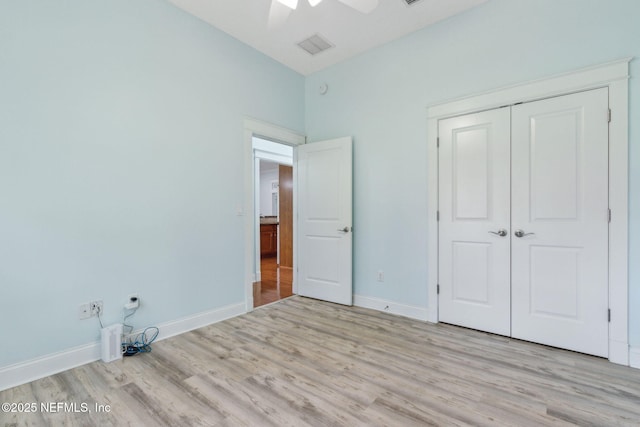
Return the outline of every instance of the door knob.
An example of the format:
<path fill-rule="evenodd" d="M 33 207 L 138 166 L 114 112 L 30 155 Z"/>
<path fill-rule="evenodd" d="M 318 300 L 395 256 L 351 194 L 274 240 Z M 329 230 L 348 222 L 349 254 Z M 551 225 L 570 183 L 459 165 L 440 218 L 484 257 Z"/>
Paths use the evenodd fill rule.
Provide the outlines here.
<path fill-rule="evenodd" d="M 339 229 L 336 231 L 345 232 L 343 233 L 348 233 L 349 231 L 349 227 L 345 226 L 343 229 Z"/>
<path fill-rule="evenodd" d="M 534 235 L 536 234 L 531 232 L 527 233 L 520 229 L 519 229 L 515 231 L 514 234 L 516 237 L 521 238 L 530 235 Z"/>
<path fill-rule="evenodd" d="M 493 234 L 498 236 L 503 237 L 507 236 L 508 233 L 506 229 L 501 229 L 497 231 L 489 231 L 490 234 Z"/>

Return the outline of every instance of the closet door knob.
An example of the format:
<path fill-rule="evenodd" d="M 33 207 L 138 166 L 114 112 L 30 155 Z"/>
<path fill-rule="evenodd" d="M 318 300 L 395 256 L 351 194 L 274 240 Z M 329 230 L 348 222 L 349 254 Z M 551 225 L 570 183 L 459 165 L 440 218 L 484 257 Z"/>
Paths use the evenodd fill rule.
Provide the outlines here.
<path fill-rule="evenodd" d="M 531 232 L 527 233 L 520 229 L 519 229 L 515 231 L 514 234 L 516 237 L 521 238 L 530 235 L 534 235 L 536 234 Z"/>

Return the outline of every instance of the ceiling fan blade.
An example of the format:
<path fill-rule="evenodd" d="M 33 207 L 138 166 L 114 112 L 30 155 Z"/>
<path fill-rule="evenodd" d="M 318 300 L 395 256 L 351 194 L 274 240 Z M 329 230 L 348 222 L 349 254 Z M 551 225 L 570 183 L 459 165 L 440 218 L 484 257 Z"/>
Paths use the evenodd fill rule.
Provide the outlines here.
<path fill-rule="evenodd" d="M 378 0 L 338 0 L 348 6 L 362 13 L 367 14 L 371 13 L 378 5 Z"/>
<path fill-rule="evenodd" d="M 294 10 L 297 8 L 298 0 L 278 0 L 278 2 Z"/>
<path fill-rule="evenodd" d="M 282 26 L 286 21 L 291 13 L 292 9 L 283 4 L 277 0 L 272 0 L 269 13 L 268 26 L 269 29 L 273 29 Z"/>

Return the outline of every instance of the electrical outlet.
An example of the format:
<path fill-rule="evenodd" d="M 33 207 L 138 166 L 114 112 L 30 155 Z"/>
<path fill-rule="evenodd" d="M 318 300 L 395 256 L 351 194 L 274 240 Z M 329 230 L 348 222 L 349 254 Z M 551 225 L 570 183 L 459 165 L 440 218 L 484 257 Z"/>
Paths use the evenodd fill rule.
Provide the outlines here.
<path fill-rule="evenodd" d="M 100 315 L 103 311 L 103 301 L 101 300 L 97 300 L 89 303 L 90 307 L 90 313 L 91 317 L 94 317 Z"/>
<path fill-rule="evenodd" d="M 384 281 L 384 271 L 380 270 L 379 270 L 377 274 L 377 281 L 382 282 Z"/>
<path fill-rule="evenodd" d="M 126 309 L 131 310 L 136 309 L 139 307 L 140 301 L 138 294 L 130 294 L 128 297 L 127 302 L 124 307 Z"/>
<path fill-rule="evenodd" d="M 84 303 L 79 306 L 79 312 L 78 310 L 79 319 L 82 320 L 87 319 L 91 317 L 90 303 Z"/>

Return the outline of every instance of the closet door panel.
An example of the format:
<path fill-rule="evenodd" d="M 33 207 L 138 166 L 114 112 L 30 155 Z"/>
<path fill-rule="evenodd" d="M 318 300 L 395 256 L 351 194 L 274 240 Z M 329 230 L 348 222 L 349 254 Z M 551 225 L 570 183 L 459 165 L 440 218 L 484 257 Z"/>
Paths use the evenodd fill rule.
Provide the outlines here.
<path fill-rule="evenodd" d="M 513 106 L 512 111 L 512 337 L 602 356 L 608 356 L 608 122 L 607 118 L 608 98 L 606 88 Z"/>
<path fill-rule="evenodd" d="M 439 178 L 440 182 L 439 201 L 440 218 L 439 227 L 439 320 L 450 323 L 504 335 L 510 335 L 510 289 L 509 194 L 510 190 L 509 169 L 509 129 L 510 113 L 508 107 L 444 120 L 439 123 Z"/>

